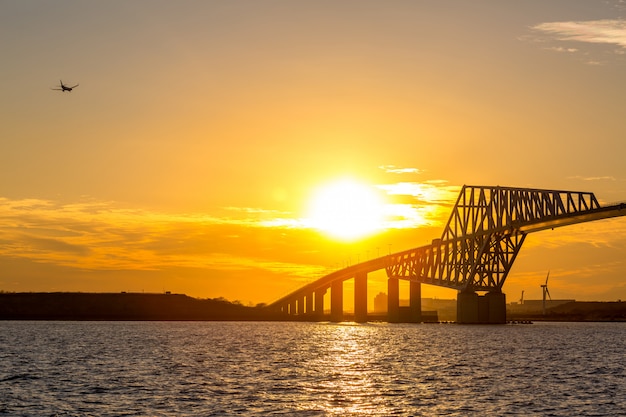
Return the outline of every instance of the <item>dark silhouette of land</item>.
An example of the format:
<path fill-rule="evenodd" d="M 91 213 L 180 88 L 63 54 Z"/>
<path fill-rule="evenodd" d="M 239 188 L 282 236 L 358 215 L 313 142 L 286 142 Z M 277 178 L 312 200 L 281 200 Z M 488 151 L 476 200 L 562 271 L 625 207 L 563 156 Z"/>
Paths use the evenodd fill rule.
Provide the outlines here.
<path fill-rule="evenodd" d="M 277 319 L 261 305 L 254 307 L 244 306 L 237 302 L 230 302 L 224 299 L 196 299 L 183 294 L 125 293 L 0 293 L 0 319 L 5 320 L 206 320 L 266 320 Z"/>
<path fill-rule="evenodd" d="M 547 309 L 545 316 L 541 311 L 529 312 L 508 312 L 506 317 L 510 320 L 552 321 L 615 321 L 626 322 L 626 302 L 621 301 L 609 302 L 588 302 L 572 301 Z"/>
<path fill-rule="evenodd" d="M 105 320 L 109 321 L 138 320 L 167 321 L 258 321 L 303 320 L 312 319 L 307 317 L 287 316 L 273 312 L 262 304 L 255 306 L 245 306 L 238 302 L 231 302 L 222 298 L 212 299 L 198 299 L 183 294 L 129 293 L 20 293 L 0 292 L 0 320 Z M 539 311 L 530 311 L 515 313 L 510 310 L 507 314 L 507 320 L 553 321 L 626 321 L 626 302 L 578 302 L 572 301 L 548 309 L 545 316 Z M 424 306 L 434 311 L 423 311 L 423 321 L 454 320 L 452 314 L 455 300 L 434 300 L 429 304 L 428 299 L 424 299 Z M 386 314 L 368 314 L 369 321 L 386 320 Z M 345 319 L 350 320 L 350 314 L 346 314 Z"/>

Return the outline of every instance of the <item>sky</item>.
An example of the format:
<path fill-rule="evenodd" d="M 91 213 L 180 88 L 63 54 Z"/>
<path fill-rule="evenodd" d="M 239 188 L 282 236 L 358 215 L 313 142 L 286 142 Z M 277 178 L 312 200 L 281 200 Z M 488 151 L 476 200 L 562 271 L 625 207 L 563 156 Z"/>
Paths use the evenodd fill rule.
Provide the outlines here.
<path fill-rule="evenodd" d="M 622 1 L 539 0 L 535 1 L 366 0 L 86 1 L 0 0 L 0 291 L 171 292 L 202 298 L 222 297 L 248 304 L 269 303 L 329 272 L 370 258 L 425 245 L 440 235 L 462 185 L 494 185 L 594 192 L 601 204 L 626 201 L 626 82 L 626 3 Z M 549 291 L 554 299 L 611 301 L 626 298 L 626 217 L 565 227 L 529 235 L 503 287 L 509 301 L 541 298 L 541 285 L 550 271 Z M 370 275 L 369 297 L 387 289 L 384 271 Z M 454 291 L 423 285 L 424 297 L 455 298 Z M 71 92 L 56 91 L 60 82 L 77 87 Z"/>

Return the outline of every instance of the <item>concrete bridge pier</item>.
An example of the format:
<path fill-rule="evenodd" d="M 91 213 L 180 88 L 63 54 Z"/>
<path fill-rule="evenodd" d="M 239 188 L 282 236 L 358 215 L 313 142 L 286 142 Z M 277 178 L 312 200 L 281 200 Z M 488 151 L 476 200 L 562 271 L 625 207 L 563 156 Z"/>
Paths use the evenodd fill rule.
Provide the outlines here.
<path fill-rule="evenodd" d="M 309 292 L 306 296 L 305 311 L 305 313 L 309 318 L 313 318 L 314 314 L 313 305 L 314 299 L 313 301 L 314 294 L 313 292 Z"/>
<path fill-rule="evenodd" d="M 409 322 L 414 322 L 418 323 L 422 322 L 421 313 L 421 282 L 410 281 L 410 313 Z"/>
<path fill-rule="evenodd" d="M 305 314 L 305 296 L 302 296 L 297 299 L 297 310 L 296 314 L 301 317 Z"/>
<path fill-rule="evenodd" d="M 399 280 L 396 278 L 388 278 L 388 296 L 387 321 L 390 323 L 398 323 L 400 320 L 399 297 Z"/>
<path fill-rule="evenodd" d="M 387 320 L 391 323 L 405 322 L 416 323 L 421 322 L 421 283 L 412 281 L 409 282 L 410 288 L 410 304 L 407 312 L 407 307 L 400 308 L 399 301 L 399 279 L 389 278 L 388 281 L 388 315 Z"/>
<path fill-rule="evenodd" d="M 497 291 L 490 292 L 481 296 L 473 291 L 460 291 L 457 296 L 457 323 L 462 324 L 506 324 L 506 298 L 504 293 Z"/>
<path fill-rule="evenodd" d="M 506 297 L 504 293 L 500 292 L 490 292 L 485 295 L 487 299 L 488 305 L 488 322 L 492 324 L 506 324 Z"/>
<path fill-rule="evenodd" d="M 327 287 L 323 289 L 319 289 L 315 291 L 315 299 L 314 316 L 316 320 L 320 320 L 323 318 L 324 314 L 324 297 L 327 291 Z"/>
<path fill-rule="evenodd" d="M 354 279 L 354 318 L 355 322 L 360 323 L 367 322 L 367 273 L 361 272 L 357 273 Z"/>
<path fill-rule="evenodd" d="M 331 305 L 330 322 L 341 322 L 343 319 L 343 283 L 340 279 L 331 283 Z"/>

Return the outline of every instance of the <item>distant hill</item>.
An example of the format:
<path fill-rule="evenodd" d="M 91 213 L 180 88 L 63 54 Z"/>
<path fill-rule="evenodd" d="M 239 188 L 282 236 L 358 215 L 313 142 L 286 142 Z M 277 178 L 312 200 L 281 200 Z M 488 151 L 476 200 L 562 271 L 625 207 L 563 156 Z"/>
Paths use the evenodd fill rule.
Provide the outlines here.
<path fill-rule="evenodd" d="M 197 299 L 181 294 L 109 293 L 0 293 L 0 319 L 5 320 L 262 320 L 271 319 L 269 313 L 261 307 L 248 307 L 222 299 Z"/>

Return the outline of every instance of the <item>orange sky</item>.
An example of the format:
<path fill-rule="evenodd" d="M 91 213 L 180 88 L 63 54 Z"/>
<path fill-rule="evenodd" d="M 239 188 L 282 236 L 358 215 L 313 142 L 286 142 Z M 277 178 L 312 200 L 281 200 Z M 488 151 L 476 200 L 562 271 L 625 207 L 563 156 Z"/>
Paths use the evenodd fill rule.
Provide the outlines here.
<path fill-rule="evenodd" d="M 0 2 L 0 54 L 3 58 L 0 105 L 0 291 L 171 291 L 199 297 L 224 297 L 254 303 L 269 302 L 333 269 L 376 255 L 423 245 L 439 235 L 462 184 L 530 187 L 594 192 L 601 202 L 626 201 L 626 126 L 622 121 L 626 100 L 626 12 L 620 2 L 556 1 L 285 1 L 181 2 L 148 1 L 87 3 L 79 1 L 43 1 Z M 541 297 L 541 285 L 549 269 L 552 297 L 585 300 L 626 299 L 626 219 L 614 219 L 529 235 L 504 288 L 510 300 Z M 387 201 L 386 229 L 360 240 L 344 242 L 312 227 L 306 216 L 316 189 L 348 177 L 377 190 Z M 454 297 L 454 292 L 424 286 L 424 296 Z M 70 93 L 50 90 L 60 81 L 80 85 Z M 384 275 L 371 279 L 370 296 L 383 289 Z"/>

